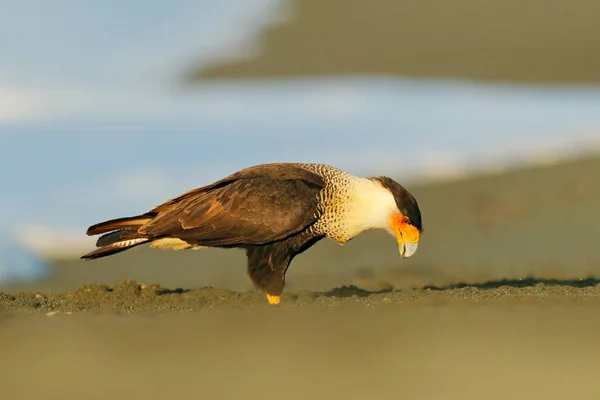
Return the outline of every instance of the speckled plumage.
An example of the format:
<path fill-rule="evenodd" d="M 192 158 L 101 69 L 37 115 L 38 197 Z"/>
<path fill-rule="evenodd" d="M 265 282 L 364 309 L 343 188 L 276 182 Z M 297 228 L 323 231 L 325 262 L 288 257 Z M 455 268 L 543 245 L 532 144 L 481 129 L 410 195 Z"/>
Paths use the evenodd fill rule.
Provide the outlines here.
<path fill-rule="evenodd" d="M 352 238 L 348 228 L 345 223 L 345 218 L 350 212 L 348 203 L 351 198 L 355 186 L 353 182 L 357 179 L 350 174 L 338 168 L 323 164 L 310 164 L 306 163 L 297 165 L 300 167 L 317 174 L 323 178 L 324 184 L 322 189 L 318 195 L 318 206 L 316 210 L 317 221 L 314 225 L 310 227 L 310 231 L 316 235 L 324 235 L 341 243 L 346 242 Z"/>
<path fill-rule="evenodd" d="M 156 248 L 186 249 L 208 247 L 235 247 L 245 249 L 248 259 L 248 272 L 254 283 L 268 294 L 278 296 L 283 290 L 287 268 L 294 257 L 326 237 L 343 244 L 365 230 L 376 228 L 390 229 L 390 218 L 402 208 L 404 216 L 414 220 L 415 229 L 422 230 L 420 212 L 412 195 L 396 182 L 387 177 L 360 178 L 330 165 L 311 163 L 272 163 L 249 167 L 204 187 L 192 190 L 165 202 L 142 215 L 103 222 L 88 228 L 88 235 L 103 234 L 96 243 L 99 248 L 81 257 L 85 259 L 93 259 L 116 253 L 147 242 Z"/>

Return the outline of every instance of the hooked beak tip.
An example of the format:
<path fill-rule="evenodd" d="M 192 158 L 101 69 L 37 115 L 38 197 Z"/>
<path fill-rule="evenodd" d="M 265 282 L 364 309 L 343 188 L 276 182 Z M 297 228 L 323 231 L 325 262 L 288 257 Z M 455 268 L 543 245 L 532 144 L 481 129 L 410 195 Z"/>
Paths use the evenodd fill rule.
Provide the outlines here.
<path fill-rule="evenodd" d="M 405 242 L 403 241 L 399 247 L 400 256 L 403 258 L 408 258 L 415 254 L 417 250 L 418 246 L 418 242 Z"/>

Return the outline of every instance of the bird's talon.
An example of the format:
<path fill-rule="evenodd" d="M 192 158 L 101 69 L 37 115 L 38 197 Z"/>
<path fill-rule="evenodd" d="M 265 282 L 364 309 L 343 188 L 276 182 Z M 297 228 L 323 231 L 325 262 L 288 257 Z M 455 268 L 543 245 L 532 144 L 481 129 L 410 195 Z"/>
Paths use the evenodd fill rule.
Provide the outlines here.
<path fill-rule="evenodd" d="M 273 296 L 275 295 L 266 294 L 267 300 L 268 300 L 270 305 L 275 305 L 280 303 L 280 296 Z"/>

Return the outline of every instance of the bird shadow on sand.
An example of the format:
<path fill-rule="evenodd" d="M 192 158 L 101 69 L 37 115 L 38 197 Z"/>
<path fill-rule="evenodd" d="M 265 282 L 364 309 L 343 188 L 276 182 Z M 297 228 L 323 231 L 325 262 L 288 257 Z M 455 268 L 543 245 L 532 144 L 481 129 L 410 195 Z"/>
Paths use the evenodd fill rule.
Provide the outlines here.
<path fill-rule="evenodd" d="M 534 277 L 521 279 L 511 279 L 493 280 L 476 283 L 458 283 L 443 285 L 428 285 L 411 289 L 414 290 L 427 290 L 442 291 L 466 288 L 474 288 L 482 290 L 494 289 L 502 287 L 524 288 L 541 285 L 550 286 L 563 286 L 579 288 L 598 286 L 600 279 L 591 277 L 583 279 L 553 279 L 535 278 Z M 373 291 L 363 289 L 353 285 L 349 285 L 318 293 L 319 296 L 344 298 L 353 297 L 367 297 L 371 295 L 390 293 L 397 290 L 393 288 L 389 288 Z"/>
<path fill-rule="evenodd" d="M 591 277 L 579 279 L 552 279 L 528 277 L 529 278 L 517 279 L 512 279 L 492 280 L 479 283 L 458 283 L 439 286 L 433 285 L 424 286 L 423 289 L 438 290 L 450 290 L 470 287 L 480 289 L 494 289 L 506 286 L 509 287 L 518 288 L 531 287 L 540 285 L 551 286 L 564 286 L 580 288 L 596 286 L 600 283 L 600 279 Z"/>
<path fill-rule="evenodd" d="M 321 292 L 317 292 L 317 296 L 332 297 L 344 298 L 355 297 L 367 297 L 371 295 L 380 294 L 390 293 L 395 290 L 392 288 L 387 288 L 379 290 L 374 291 L 368 290 L 363 289 L 353 285 L 344 286 L 327 291 Z"/>
<path fill-rule="evenodd" d="M 191 289 L 185 289 L 181 288 L 171 289 L 161 288 L 157 290 L 156 291 L 156 295 L 164 295 L 177 294 L 181 294 L 186 293 L 191 291 Z"/>
<path fill-rule="evenodd" d="M 448 291 L 465 288 L 474 288 L 482 290 L 496 289 L 502 287 L 524 288 L 541 285 L 550 286 L 562 286 L 578 288 L 591 287 L 596 286 L 600 283 L 600 279 L 592 277 L 577 279 L 549 279 L 528 277 L 530 278 L 493 280 L 476 283 L 455 283 L 444 285 L 428 285 L 406 289 L 396 289 L 392 287 L 388 287 L 378 290 L 367 290 L 354 285 L 343 286 L 326 291 L 315 292 L 316 296 L 343 298 L 357 297 L 361 298 L 373 295 L 391 293 L 396 291 L 411 290 L 419 290 Z M 185 289 L 181 288 L 169 289 L 162 287 L 156 290 L 156 295 L 161 296 L 161 295 L 182 294 L 194 291 L 191 289 Z"/>

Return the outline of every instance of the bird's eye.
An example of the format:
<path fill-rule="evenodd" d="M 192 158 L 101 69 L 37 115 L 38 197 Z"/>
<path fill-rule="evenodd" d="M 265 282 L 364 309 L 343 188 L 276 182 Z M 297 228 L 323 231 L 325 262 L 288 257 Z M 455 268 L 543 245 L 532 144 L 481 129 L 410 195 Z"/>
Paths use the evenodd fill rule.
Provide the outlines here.
<path fill-rule="evenodd" d="M 404 224 L 410 224 L 410 221 L 408 217 L 404 217 L 402 221 Z"/>

